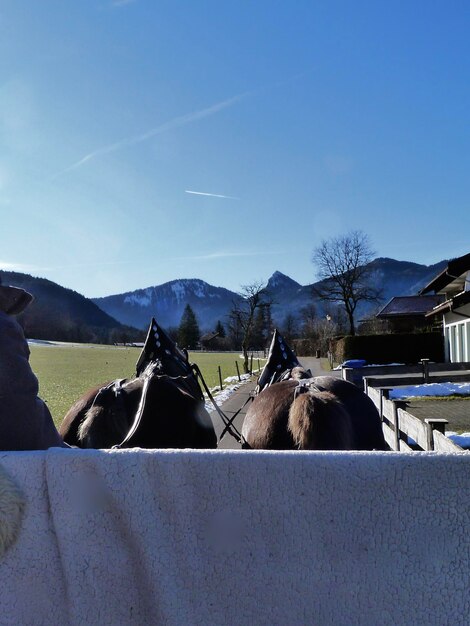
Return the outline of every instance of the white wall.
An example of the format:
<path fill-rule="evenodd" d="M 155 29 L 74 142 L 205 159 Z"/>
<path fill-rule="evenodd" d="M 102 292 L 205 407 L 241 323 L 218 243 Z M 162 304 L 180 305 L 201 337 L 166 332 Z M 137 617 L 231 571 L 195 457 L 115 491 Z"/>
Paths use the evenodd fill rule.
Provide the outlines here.
<path fill-rule="evenodd" d="M 470 305 L 466 305 L 458 309 L 458 313 L 449 312 L 444 315 L 444 326 L 445 352 L 446 360 L 453 362 L 462 362 L 470 360 Z M 462 315 L 469 315 L 468 319 Z"/>

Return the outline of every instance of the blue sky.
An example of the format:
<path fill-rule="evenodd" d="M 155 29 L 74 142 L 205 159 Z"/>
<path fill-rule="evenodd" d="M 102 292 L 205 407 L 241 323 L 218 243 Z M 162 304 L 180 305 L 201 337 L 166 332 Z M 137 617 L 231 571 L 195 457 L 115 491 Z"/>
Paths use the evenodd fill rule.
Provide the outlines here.
<path fill-rule="evenodd" d="M 468 2 L 380 1 L 221 1 L 82 0 L 78 2 L 4 0 L 0 6 L 0 267 L 45 277 L 88 296 L 103 296 L 158 284 L 177 278 L 197 278 L 235 290 L 280 270 L 304 285 L 316 280 L 311 251 L 324 239 L 358 229 L 368 233 L 377 255 L 428 264 L 470 252 L 470 141 L 470 6 Z"/>

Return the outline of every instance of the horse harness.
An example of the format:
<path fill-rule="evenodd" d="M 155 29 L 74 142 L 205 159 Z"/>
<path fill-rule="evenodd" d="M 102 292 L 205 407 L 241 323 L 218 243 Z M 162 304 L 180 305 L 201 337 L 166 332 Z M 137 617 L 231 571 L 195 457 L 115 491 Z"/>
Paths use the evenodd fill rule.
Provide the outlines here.
<path fill-rule="evenodd" d="M 180 387 L 194 397 L 197 389 L 199 398 L 203 402 L 203 396 L 196 379 L 200 379 L 209 398 L 224 423 L 224 428 L 218 440 L 227 432 L 239 442 L 243 443 L 243 436 L 233 424 L 234 419 L 249 401 L 254 399 L 250 396 L 244 404 L 231 418 L 227 417 L 216 403 L 206 384 L 199 367 L 195 364 L 191 365 L 192 373 L 187 376 L 179 376 L 173 377 L 166 374 L 157 374 L 162 365 L 158 359 L 149 363 L 140 376 L 143 380 L 142 392 L 137 410 L 131 426 L 125 437 L 119 444 L 115 444 L 112 449 L 123 449 L 139 428 L 145 409 L 150 382 L 155 378 L 168 379 L 179 383 Z M 128 412 L 124 399 L 124 384 L 128 379 L 117 379 L 100 388 L 94 398 L 90 410 L 95 404 L 104 395 L 112 392 L 114 401 L 113 409 L 116 414 L 124 415 L 127 421 Z"/>
<path fill-rule="evenodd" d="M 209 399 L 213 405 L 216 411 L 224 424 L 224 428 L 219 438 L 219 442 L 227 431 L 239 443 L 243 445 L 246 442 L 243 436 L 235 426 L 233 422 L 238 415 L 248 402 L 253 401 L 254 396 L 250 395 L 245 402 L 236 412 L 231 418 L 228 418 L 215 401 L 206 383 L 198 366 L 194 362 L 191 366 L 196 378 L 199 378 Z"/>
<path fill-rule="evenodd" d="M 240 432 L 234 425 L 234 420 L 247 404 L 252 401 L 262 391 L 258 390 L 249 396 L 243 405 L 236 411 L 232 417 L 228 418 L 215 401 L 205 381 L 199 368 L 195 363 L 191 365 L 192 373 L 187 376 L 180 376 L 172 377 L 166 374 L 158 374 L 157 372 L 161 367 L 161 361 L 157 360 L 149 363 L 140 376 L 143 380 L 143 386 L 138 408 L 132 424 L 125 437 L 119 444 L 115 444 L 111 449 L 120 449 L 126 446 L 138 429 L 144 413 L 150 383 L 155 377 L 179 382 L 182 387 L 192 396 L 197 387 L 201 392 L 196 380 L 200 380 L 209 399 L 224 424 L 219 440 L 228 432 L 233 438 L 245 448 L 250 447 Z M 129 379 L 118 379 L 99 389 L 92 403 L 91 409 L 102 395 L 111 392 L 114 397 L 114 412 L 127 416 L 128 412 L 124 400 L 124 388 L 123 383 Z M 308 379 L 300 379 L 294 390 L 294 399 L 300 395 L 311 390 L 320 392 L 325 390 L 313 383 L 312 377 Z M 292 379 L 292 368 L 280 373 L 276 372 L 264 389 L 276 383 Z M 199 399 L 203 400 L 202 392 Z M 273 379 L 278 376 L 277 380 Z"/>
<path fill-rule="evenodd" d="M 144 379 L 143 386 L 138 408 L 132 425 L 123 441 L 119 444 L 114 445 L 112 449 L 121 449 L 131 438 L 137 430 L 141 422 L 146 402 L 148 389 L 151 379 L 156 375 L 155 371 L 160 364 L 158 361 L 150 363 L 145 369 L 142 375 Z M 121 387 L 116 387 L 115 392 L 116 396 L 121 395 L 122 400 L 123 391 Z"/>
<path fill-rule="evenodd" d="M 300 379 L 297 385 L 294 389 L 294 400 L 300 395 L 307 392 L 311 391 L 321 392 L 326 390 L 315 384 L 312 379 Z"/>

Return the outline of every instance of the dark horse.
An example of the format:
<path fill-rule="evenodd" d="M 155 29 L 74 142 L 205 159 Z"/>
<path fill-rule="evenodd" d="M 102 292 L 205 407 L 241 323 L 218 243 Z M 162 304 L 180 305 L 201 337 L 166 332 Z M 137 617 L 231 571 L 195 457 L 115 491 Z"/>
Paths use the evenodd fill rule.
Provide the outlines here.
<path fill-rule="evenodd" d="M 256 396 L 246 413 L 242 431 L 244 447 L 258 449 L 352 450 L 389 450 L 383 435 L 380 418 L 375 406 L 368 396 L 353 384 L 347 381 L 329 376 L 311 377 L 310 371 L 302 368 L 292 351 L 288 348 L 280 334 L 275 331 L 267 363 L 260 377 Z"/>
<path fill-rule="evenodd" d="M 209 415 L 205 409 L 203 396 L 196 378 L 188 362 L 186 354 L 182 352 L 158 325 L 152 320 L 146 342 L 136 366 L 138 377 L 116 381 L 90 390 L 71 407 L 60 426 L 59 433 L 67 444 L 84 448 L 138 447 L 147 448 L 215 448 L 217 442 L 215 432 Z"/>

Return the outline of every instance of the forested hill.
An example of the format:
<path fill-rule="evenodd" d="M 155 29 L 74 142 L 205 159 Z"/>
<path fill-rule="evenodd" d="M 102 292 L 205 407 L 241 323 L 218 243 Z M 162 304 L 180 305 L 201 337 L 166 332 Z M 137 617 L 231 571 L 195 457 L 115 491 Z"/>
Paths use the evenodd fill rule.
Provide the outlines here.
<path fill-rule="evenodd" d="M 103 311 L 90 300 L 76 292 L 43 278 L 36 278 L 26 274 L 0 270 L 0 278 L 3 285 L 11 285 L 23 288 L 34 295 L 35 300 L 18 318 L 24 329 L 26 336 L 31 338 L 61 341 L 67 341 L 109 343 L 133 340 L 141 340 L 143 336 L 142 332 L 122 324 Z"/>

